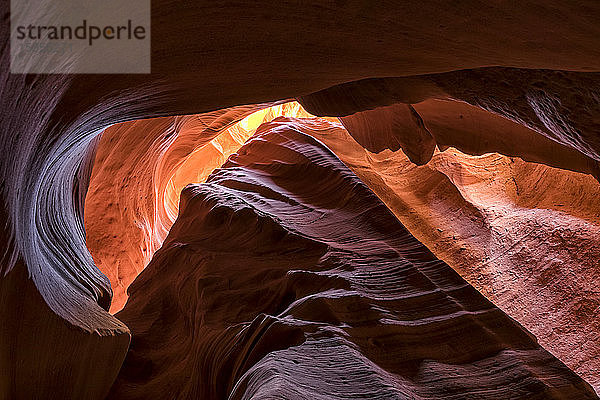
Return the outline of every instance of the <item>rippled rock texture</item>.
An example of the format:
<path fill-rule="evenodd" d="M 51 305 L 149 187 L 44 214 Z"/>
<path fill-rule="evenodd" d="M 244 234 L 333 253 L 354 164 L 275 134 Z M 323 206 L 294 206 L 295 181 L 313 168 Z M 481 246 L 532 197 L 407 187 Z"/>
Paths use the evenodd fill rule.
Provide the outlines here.
<path fill-rule="evenodd" d="M 600 104 L 600 2 L 594 1 L 533 0 L 524 2 L 438 1 L 373 2 L 354 0 L 288 2 L 178 2 L 163 0 L 152 3 L 152 74 L 142 75 L 22 75 L 10 73 L 10 2 L 0 3 L 0 222 L 0 316 L 0 398 L 104 398 L 117 375 L 132 339 L 131 349 L 152 345 L 131 336 L 130 328 L 110 313 L 124 305 L 127 285 L 149 261 L 175 221 L 179 191 L 189 179 L 201 181 L 242 144 L 253 131 L 223 133 L 244 116 L 263 107 L 296 99 L 313 115 L 340 117 L 348 132 L 339 126 L 325 136 L 312 130 L 387 206 L 419 240 L 495 303 L 539 337 L 541 344 L 598 389 L 598 204 Z M 152 375 L 149 361 L 132 367 L 131 359 L 157 359 L 152 353 L 131 352 L 114 393 L 132 393 L 130 377 Z M 561 387 L 572 375 L 553 358 L 529 368 L 534 375 L 554 364 L 560 377 L 527 388 Z M 523 331 L 512 338 L 495 337 L 479 345 L 481 353 L 495 346 L 519 346 Z M 409 390 L 456 390 L 464 382 L 460 373 L 448 382 L 417 386 Z M 230 383 L 255 360 L 251 357 L 228 367 L 232 375 L 218 378 Z M 326 253 L 307 259 L 294 255 L 301 267 L 317 267 Z M 163 323 L 191 315 L 187 310 L 180 315 L 138 316 Z M 372 358 L 379 369 L 389 365 L 355 345 L 356 357 Z M 411 379 L 424 379 L 440 359 L 415 372 Z M 275 335 L 271 342 L 286 349 L 288 334 Z M 307 193 L 299 204 L 313 204 L 322 192 Z M 513 369 L 532 360 L 511 356 Z M 389 378 L 380 390 L 405 383 Z M 323 316 L 330 329 L 346 329 Z M 498 384 L 497 390 L 517 390 L 519 386 Z M 499 380 L 518 378 L 519 373 L 500 375 Z M 440 280 L 457 278 L 450 269 Z M 296 385 L 292 378 L 271 383 Z M 486 377 L 469 379 L 469 385 L 485 381 Z M 368 368 L 356 361 L 356 373 Z M 312 237 L 302 236 L 301 243 L 313 243 Z M 259 193 L 261 199 L 282 195 Z M 297 225 L 300 215 L 285 223 Z M 173 390 L 188 390 L 183 383 Z M 375 308 L 376 314 L 392 308 Z"/>
<path fill-rule="evenodd" d="M 535 338 L 486 299 L 413 237 L 376 195 L 323 144 L 302 132 L 329 131 L 340 127 L 326 121 L 279 118 L 261 126 L 256 134 L 203 184 L 186 186 L 182 194 L 179 216 L 160 250 L 130 288 L 130 300 L 117 316 L 132 329 L 133 341 L 110 397 L 126 399 L 175 397 L 215 399 L 265 399 L 280 398 L 315 399 L 379 398 L 596 398 L 592 388 L 536 343 Z"/>
<path fill-rule="evenodd" d="M 177 216 L 180 192 L 189 182 L 202 182 L 248 139 L 260 124 L 282 115 L 310 117 L 297 103 L 293 102 L 280 105 L 260 104 L 245 106 L 190 116 L 154 118 L 115 125 L 104 131 L 98 143 L 90 185 L 85 202 L 86 243 L 92 254 L 95 263 L 110 279 L 113 292 L 111 312 L 118 312 L 127 300 L 126 290 L 129 285 L 150 261 L 154 253 L 162 244 Z"/>
<path fill-rule="evenodd" d="M 494 153 L 479 156 L 467 155 L 453 148 L 435 152 L 427 166 L 416 166 L 401 152 L 384 151 L 378 154 L 371 153 L 349 139 L 349 133 L 342 129 L 335 129 L 323 134 L 312 132 L 313 136 L 322 141 L 378 195 L 405 226 L 439 258 L 444 260 L 490 300 L 536 335 L 541 344 L 596 387 L 600 384 L 598 339 L 600 335 L 600 325 L 596 317 L 600 301 L 600 294 L 596 288 L 600 272 L 597 261 L 600 256 L 600 206 L 596 200 L 600 197 L 600 185 L 592 176 L 549 167 Z"/>

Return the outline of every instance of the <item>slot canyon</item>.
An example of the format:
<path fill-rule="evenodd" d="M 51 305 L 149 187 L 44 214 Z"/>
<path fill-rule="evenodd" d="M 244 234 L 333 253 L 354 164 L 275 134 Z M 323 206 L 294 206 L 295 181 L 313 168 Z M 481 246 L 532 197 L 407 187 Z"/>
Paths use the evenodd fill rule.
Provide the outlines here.
<path fill-rule="evenodd" d="M 328 400 L 367 399 L 598 399 L 600 388 L 600 5 L 599 1 L 381 1 L 180 2 L 159 0 L 151 2 L 151 73 L 16 73 L 11 70 L 11 6 L 2 3 L 0 90 L 0 209 L 2 249 L 0 256 L 0 399 L 285 399 Z M 61 15 L 47 0 L 26 11 Z"/>

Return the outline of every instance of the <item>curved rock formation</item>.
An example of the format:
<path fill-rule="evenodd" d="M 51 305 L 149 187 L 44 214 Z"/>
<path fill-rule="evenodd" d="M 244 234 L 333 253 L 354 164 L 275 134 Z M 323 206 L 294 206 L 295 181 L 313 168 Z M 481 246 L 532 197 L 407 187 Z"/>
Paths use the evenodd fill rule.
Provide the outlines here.
<path fill-rule="evenodd" d="M 422 133 L 427 130 L 427 119 L 420 115 L 416 106 L 407 113 L 406 105 L 396 103 L 416 104 L 432 98 L 462 101 L 480 108 L 479 110 L 451 103 L 452 117 L 448 118 L 448 107 L 438 115 L 439 104 L 425 106 L 443 127 L 443 146 L 465 146 L 460 130 L 448 131 L 453 126 L 466 126 L 464 121 L 457 122 L 453 117 L 467 113 L 471 110 L 478 114 L 474 119 L 486 123 L 473 133 L 467 148 L 510 154 L 552 165 L 558 165 L 595 175 L 600 181 L 600 143 L 596 134 L 600 123 L 600 74 L 506 68 L 495 67 L 427 75 L 415 77 L 367 79 L 340 85 L 299 98 L 303 106 L 314 115 L 344 116 L 344 124 L 359 141 L 364 137 L 357 125 L 379 127 L 383 118 L 398 131 L 405 130 L 404 134 L 380 137 L 378 146 L 370 149 L 396 149 L 399 135 L 406 140 L 413 137 L 412 142 L 398 141 L 409 157 L 420 164 L 427 162 L 432 148 L 431 137 L 435 132 Z M 518 148 L 507 145 L 501 136 L 509 134 L 512 141 L 523 138 L 534 146 Z M 502 116 L 523 126 L 517 128 L 506 122 L 496 123 L 498 119 L 481 111 L 483 110 Z M 410 135 L 399 121 L 404 121 L 405 126 L 411 120 L 419 127 L 407 130 L 420 133 Z M 484 129 L 490 125 L 494 126 L 489 133 Z M 390 142 L 386 145 L 380 143 L 386 139 Z M 497 131 L 501 137 L 494 136 Z"/>
<path fill-rule="evenodd" d="M 553 168 L 495 154 L 469 156 L 453 149 L 435 153 L 431 161 L 425 166 L 416 166 L 401 152 L 385 151 L 374 155 L 350 139 L 345 130 L 339 129 L 323 134 L 312 134 L 322 141 L 379 196 L 403 224 L 439 258 L 447 262 L 479 291 L 536 335 L 541 344 L 596 387 L 600 385 L 598 340 L 600 327 L 595 316 L 600 302 L 600 295 L 595 287 L 600 278 L 597 261 L 600 256 L 600 205 L 594 200 L 600 197 L 600 184 L 591 176 Z"/>
<path fill-rule="evenodd" d="M 594 266 L 598 248 L 595 234 L 600 213 L 594 200 L 600 187 L 591 178 L 494 154 L 481 157 L 470 157 L 455 151 L 437 152 L 426 168 L 414 168 L 401 152 L 373 154 L 367 150 L 380 151 L 387 146 L 398 149 L 398 132 L 409 138 L 419 126 L 404 125 L 400 104 L 340 118 L 363 147 L 356 144 L 343 129 L 327 130 L 325 134 L 313 133 L 329 146 L 351 169 L 383 199 L 401 221 L 442 259 L 448 262 L 479 290 L 533 332 L 545 347 L 592 383 L 596 384 L 598 351 L 595 343 L 600 331 L 592 316 L 598 300 L 594 290 L 584 283 L 598 281 Z M 154 130 L 139 124 L 157 124 L 160 119 L 120 124 L 106 131 L 101 139 L 86 210 L 87 243 L 98 266 L 110 278 L 115 295 L 111 310 L 118 311 L 126 301 L 126 287 L 145 266 L 164 239 L 177 213 L 177 201 L 172 198 L 189 182 L 202 182 L 214 168 L 224 161 L 223 149 L 236 150 L 257 124 L 282 114 L 310 116 L 292 102 L 253 113 L 254 121 L 241 130 L 236 124 L 226 129 L 214 128 L 210 137 L 217 135 L 208 145 L 204 134 L 189 130 L 190 122 L 172 132 L 161 127 Z M 504 154 L 524 153 L 523 158 L 540 162 L 546 154 L 555 154 L 562 167 L 568 169 L 586 169 L 586 160 L 577 152 L 557 145 L 523 126 L 464 103 L 442 100 L 429 100 L 414 105 L 406 122 L 418 121 L 424 132 L 432 132 L 439 147 L 457 140 L 462 151 L 478 155 L 500 148 Z M 572 272 L 585 280 L 548 280 L 540 277 L 557 268 L 556 263 L 568 265 Z M 157 156 L 144 140 L 160 142 L 165 156 Z M 194 116 L 192 121 L 210 121 L 212 114 Z M 163 227 L 158 233 L 146 227 Z M 561 231 L 559 242 L 551 239 Z M 572 327 L 567 333 L 563 329 L 565 325 Z M 123 157 L 131 162 L 118 163 Z M 551 313 L 552 318 L 538 318 Z M 385 125 L 392 119 L 396 125 Z"/>
<path fill-rule="evenodd" d="M 355 0 L 288 2 L 275 2 L 179 3 L 164 1 L 152 3 L 152 74 L 39 75 L 10 74 L 10 1 L 0 4 L 0 194 L 0 220 L 4 222 L 0 268 L 0 308 L 4 323 L 0 327 L 0 398 L 102 398 L 106 394 L 127 350 L 130 330 L 109 312 L 113 290 L 109 280 L 96 266 L 86 246 L 83 206 L 99 134 L 116 123 L 159 117 L 182 121 L 186 115 L 213 113 L 210 120 L 225 124 L 232 107 L 248 108 L 297 98 L 312 112 L 350 118 L 345 122 L 360 142 L 384 148 L 403 148 L 413 161 L 424 163 L 432 153 L 429 133 L 439 147 L 454 146 L 470 154 L 494 151 L 598 177 L 599 146 L 598 133 L 600 65 L 600 4 L 594 0 L 582 0 L 576 4 L 554 0 L 533 0 L 522 3 L 466 1 L 372 2 Z M 594 298 L 593 248 L 582 260 L 552 263 L 548 276 L 560 267 L 560 277 L 576 270 L 575 282 L 590 282 L 582 297 L 567 297 L 567 304 L 575 304 L 584 297 Z M 140 265 L 149 257 L 140 256 L 146 233 L 162 238 L 171 215 L 164 214 L 144 228 L 145 234 L 134 236 L 137 252 L 131 264 Z M 385 140 L 374 140 L 366 125 L 374 123 L 369 111 L 388 106 L 406 111 L 378 124 L 387 132 Z M 526 201 L 493 185 L 507 204 L 549 204 L 551 192 L 544 199 L 531 194 Z M 569 260 L 581 235 L 570 236 L 568 228 L 553 234 L 557 243 L 568 242 L 565 259 Z M 458 200 L 469 190 L 455 163 L 444 171 L 453 176 Z M 153 151 L 138 160 L 152 165 L 168 138 L 142 143 Z M 495 196 L 471 196 L 475 218 L 488 219 L 483 210 Z M 497 254 L 520 238 L 519 231 L 493 240 L 492 253 Z M 180 156 L 167 156 L 158 170 L 170 178 L 158 180 L 168 185 Z M 586 178 L 582 197 L 569 192 L 580 187 L 569 178 L 567 195 L 593 204 Z M 559 218 L 594 234 L 594 221 L 569 219 L 569 215 Z M 581 303 L 582 322 L 594 313 L 595 300 Z M 52 0 L 37 1 L 34 11 L 41 14 L 52 8 Z M 154 208 L 155 190 L 144 181 L 142 191 Z M 472 122 L 457 121 L 455 113 L 474 109 Z M 550 288 L 577 290 L 559 282 L 543 279 Z M 202 126 L 198 129 L 208 142 L 217 133 Z M 549 253 L 561 257 L 560 245 L 548 245 Z M 389 180 L 378 193 L 395 193 Z M 183 155 L 199 146 L 182 143 Z M 597 339 L 586 348 L 585 357 L 593 353 Z M 418 136 L 408 135 L 418 118 Z M 575 332 L 562 332 L 554 336 L 575 338 Z M 419 204 L 420 195 L 431 193 L 428 189 L 411 196 Z M 506 304 L 511 295 L 495 299 Z M 548 319 L 555 327 L 563 319 Z M 531 222 L 531 213 L 523 212 L 524 219 Z M 510 119 L 512 123 L 496 119 L 497 115 Z M 530 180 L 534 192 L 543 191 Z M 158 242 L 151 238 L 146 251 Z M 360 178 L 366 181 L 367 171 L 361 171 Z M 412 125 L 402 117 L 413 116 Z M 166 209 L 172 209 L 169 194 Z M 533 176 L 546 174 L 541 168 Z"/>
<path fill-rule="evenodd" d="M 167 117 L 134 121 L 115 125 L 105 130 L 100 138 L 92 176 L 85 204 L 86 243 L 98 267 L 110 280 L 113 293 L 113 301 L 110 309 L 113 313 L 121 309 L 127 299 L 126 288 L 150 261 L 154 253 L 162 244 L 177 216 L 179 195 L 184 186 L 193 182 L 202 182 L 249 138 L 262 122 L 271 120 L 280 115 L 309 116 L 297 103 L 286 103 L 281 105 L 261 104 L 239 107 L 208 113 L 182 117 Z"/>
<path fill-rule="evenodd" d="M 303 132 L 325 134 L 340 127 L 325 121 L 280 118 L 262 125 L 256 134 L 203 184 L 187 186 L 182 195 L 180 214 L 162 247 L 130 288 L 130 300 L 118 315 L 132 330 L 134 340 L 110 397 L 124 399 L 176 397 L 214 399 L 266 399 L 277 398 L 346 399 L 358 395 L 362 398 L 596 398 L 593 389 L 537 344 L 534 338 L 461 279 L 448 265 L 438 260 L 404 228 L 386 206 L 324 145 Z"/>

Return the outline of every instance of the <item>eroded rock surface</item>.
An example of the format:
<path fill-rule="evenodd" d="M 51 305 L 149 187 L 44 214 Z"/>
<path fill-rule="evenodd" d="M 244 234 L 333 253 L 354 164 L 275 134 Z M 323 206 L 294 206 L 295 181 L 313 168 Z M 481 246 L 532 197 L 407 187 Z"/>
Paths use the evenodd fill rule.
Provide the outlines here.
<path fill-rule="evenodd" d="M 310 134 L 322 141 L 378 195 L 404 225 L 438 257 L 448 263 L 491 301 L 534 333 L 542 345 L 597 388 L 600 387 L 600 352 L 599 348 L 600 326 L 596 317 L 600 301 L 598 260 L 600 256 L 600 205 L 596 199 L 600 198 L 600 185 L 592 176 L 550 167 L 494 153 L 479 156 L 467 155 L 453 148 L 436 152 L 426 166 L 416 166 L 401 152 L 384 151 L 378 154 L 372 154 L 349 138 L 349 133 L 341 128 L 322 133 L 314 131 Z M 478 123 L 468 120 L 456 131 L 467 135 Z M 448 123 L 463 120 L 454 114 Z M 433 115 L 434 108 L 426 114 Z"/>
<path fill-rule="evenodd" d="M 10 2 L 0 3 L 0 108 L 0 212 L 2 248 L 0 268 L 2 312 L 11 323 L 2 325 L 2 363 L 10 372 L 0 374 L 0 388 L 13 397 L 32 395 L 39 398 L 78 396 L 85 387 L 94 387 L 83 398 L 102 398 L 127 346 L 128 328 L 109 314 L 113 290 L 109 279 L 98 269 L 86 247 L 82 208 L 97 136 L 112 124 L 139 119 L 209 113 L 241 105 L 276 102 L 292 98 L 301 98 L 349 83 L 361 85 L 366 78 L 378 81 L 367 96 L 357 95 L 354 102 L 369 106 L 347 111 L 350 95 L 334 90 L 326 104 L 345 105 L 347 114 L 400 103 L 409 104 L 419 113 L 418 105 L 431 101 L 461 100 L 528 126 L 527 139 L 511 128 L 508 141 L 485 142 L 491 137 L 480 132 L 463 142 L 452 115 L 446 118 L 434 112 L 427 128 L 438 145 L 485 151 L 497 151 L 598 177 L 598 88 L 600 65 L 600 2 L 589 0 L 574 3 L 555 0 L 534 0 L 526 2 L 433 1 L 382 2 L 375 7 L 371 1 L 305 1 L 300 8 L 296 2 L 190 2 L 184 7 L 173 1 L 152 2 L 152 73 L 147 75 L 110 74 L 78 75 L 23 75 L 10 73 Z M 52 19 L 53 0 L 39 1 L 33 11 Z M 595 285 L 586 257 L 582 279 L 577 272 L 573 279 Z M 430 153 L 408 141 L 407 153 L 426 159 Z M 106 346 L 102 352 L 89 349 L 98 337 Z M 595 313 L 593 302 L 580 308 L 585 316 Z M 99 365 L 95 360 L 101 360 L 107 372 L 101 379 L 95 370 Z M 36 345 L 35 349 L 14 349 L 15 343 Z M 390 78 L 393 82 L 391 93 L 380 94 Z M 561 276 L 575 268 L 560 262 Z M 517 231 L 497 251 L 521 237 Z M 511 146 L 513 134 L 521 145 Z M 145 258 L 135 255 L 133 264 Z M 595 294 L 590 287 L 584 296 Z"/>
<path fill-rule="evenodd" d="M 596 398 L 592 388 L 536 343 L 535 338 L 476 291 L 445 263 L 439 260 L 408 232 L 379 198 L 323 144 L 304 133 L 338 130 L 341 126 L 323 121 L 279 118 L 266 125 L 203 184 L 189 186 L 183 191 L 178 218 L 154 259 L 131 286 L 129 302 L 117 316 L 129 326 L 133 334 L 132 345 L 110 397 L 122 399 L 183 397 L 211 399 L 249 399 L 296 398 L 300 399 L 395 398 Z"/>
<path fill-rule="evenodd" d="M 110 279 L 113 297 L 110 309 L 112 313 L 119 311 L 127 301 L 126 289 L 150 261 L 154 253 L 162 244 L 178 214 L 180 192 L 188 183 L 202 182 L 248 139 L 262 122 L 269 121 L 280 115 L 310 116 L 295 102 L 278 105 L 262 104 L 242 106 L 196 115 L 147 119 L 117 124 L 105 130 L 99 138 L 92 176 L 85 202 L 86 243 L 99 269 Z"/>

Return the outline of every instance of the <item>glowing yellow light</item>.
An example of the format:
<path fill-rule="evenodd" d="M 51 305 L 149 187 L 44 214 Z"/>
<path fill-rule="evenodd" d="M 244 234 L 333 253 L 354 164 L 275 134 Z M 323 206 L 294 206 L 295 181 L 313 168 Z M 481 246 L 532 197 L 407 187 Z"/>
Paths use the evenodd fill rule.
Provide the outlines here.
<path fill-rule="evenodd" d="M 163 206 L 170 220 L 170 225 L 174 222 L 178 214 L 179 200 L 180 193 L 187 184 L 204 182 L 213 170 L 222 165 L 230 155 L 236 152 L 256 131 L 261 124 L 271 121 L 280 116 L 299 118 L 316 118 L 311 114 L 305 111 L 299 103 L 291 102 L 259 110 L 247 116 L 221 133 L 209 143 L 197 149 L 186 158 L 171 177 L 167 185 L 166 193 L 163 198 Z"/>

